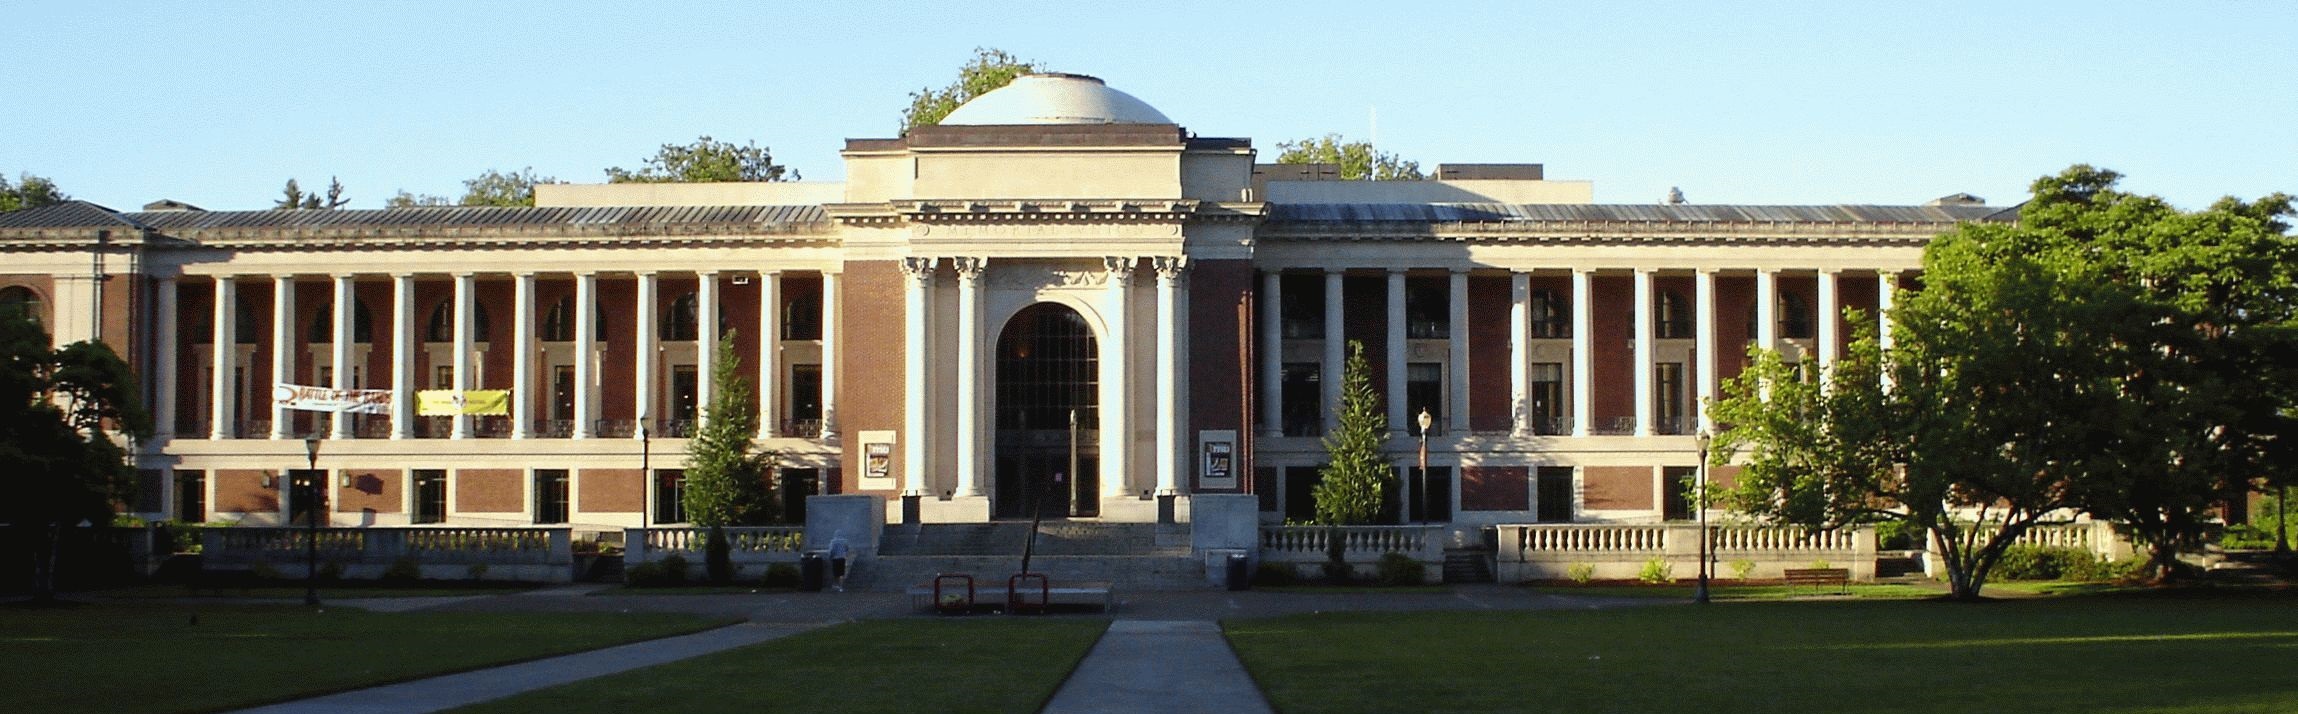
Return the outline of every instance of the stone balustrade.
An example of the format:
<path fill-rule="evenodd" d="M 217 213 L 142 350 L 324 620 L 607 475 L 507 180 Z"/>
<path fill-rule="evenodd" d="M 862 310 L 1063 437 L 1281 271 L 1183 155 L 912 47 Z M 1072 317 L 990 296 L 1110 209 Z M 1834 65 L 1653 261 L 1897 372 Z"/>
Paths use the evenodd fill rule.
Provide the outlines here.
<path fill-rule="evenodd" d="M 1634 579 L 1654 560 L 1667 564 L 1675 578 L 1693 578 L 1698 571 L 1700 529 L 1697 524 L 1514 524 L 1497 526 L 1496 577 L 1502 582 L 1567 579 L 1575 566 L 1586 566 L 1595 579 Z M 1730 564 L 1741 561 L 1753 563 L 1750 579 L 1781 578 L 1785 569 L 1807 567 L 1823 560 L 1832 567 L 1848 568 L 1855 580 L 1874 578 L 1877 540 L 1870 525 L 1821 532 L 1785 527 L 1711 525 L 1708 529 L 1712 577 L 1729 578 L 1734 574 Z"/>
<path fill-rule="evenodd" d="M 1387 553 L 1400 553 L 1422 563 L 1431 582 L 1441 577 L 1445 525 L 1413 525 L 1409 526 L 1264 526 L 1260 529 L 1259 560 L 1264 563 L 1297 564 L 1314 564 L 1326 562 L 1328 538 L 1337 534 L 1343 544 L 1343 559 L 1354 567 L 1360 576 L 1372 574 L 1380 558 Z"/>
<path fill-rule="evenodd" d="M 404 558 L 414 563 L 424 578 L 510 580 L 538 582 L 571 582 L 573 557 L 570 527 L 419 527 L 321 528 L 314 531 L 295 527 L 237 527 L 205 529 L 201 532 L 203 567 L 208 570 L 253 570 L 261 566 L 288 577 L 301 577 L 306 573 L 307 543 L 317 543 L 316 559 L 323 570 L 331 566 L 339 568 L 342 578 L 375 579 Z"/>
<path fill-rule="evenodd" d="M 777 563 L 796 564 L 805 545 L 804 526 L 779 526 L 727 527 L 721 529 L 730 543 L 729 555 L 738 579 L 761 577 L 767 567 Z M 710 529 L 686 527 L 655 527 L 644 529 L 625 529 L 625 566 L 658 561 L 675 554 L 686 562 L 692 575 L 702 574 Z"/>

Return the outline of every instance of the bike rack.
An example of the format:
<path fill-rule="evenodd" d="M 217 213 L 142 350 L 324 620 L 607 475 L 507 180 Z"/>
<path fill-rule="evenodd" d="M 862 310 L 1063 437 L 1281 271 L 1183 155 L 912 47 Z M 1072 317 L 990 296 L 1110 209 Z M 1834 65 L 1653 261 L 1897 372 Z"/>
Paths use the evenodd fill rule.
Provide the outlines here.
<path fill-rule="evenodd" d="M 964 574 L 937 574 L 933 582 L 934 608 L 942 614 L 965 614 L 972 611 L 976 598 L 975 582 L 972 576 Z M 963 583 L 964 595 L 962 599 L 956 598 L 956 585 Z M 945 598 L 945 583 L 949 584 L 949 597 Z"/>
<path fill-rule="evenodd" d="M 1008 583 L 1008 613 L 1013 614 L 1035 613 L 1040 615 L 1048 610 L 1050 601 L 1050 580 L 1045 574 L 1024 572 L 1010 576 Z M 1038 597 L 1034 603 L 1028 602 L 1024 595 L 1026 583 L 1035 580 Z"/>

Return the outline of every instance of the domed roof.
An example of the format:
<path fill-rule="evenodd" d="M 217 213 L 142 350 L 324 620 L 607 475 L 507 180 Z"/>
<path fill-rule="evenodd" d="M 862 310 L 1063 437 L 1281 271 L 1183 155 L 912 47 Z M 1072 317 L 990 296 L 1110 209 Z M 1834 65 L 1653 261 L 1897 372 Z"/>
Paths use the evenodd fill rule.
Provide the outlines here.
<path fill-rule="evenodd" d="M 1146 124 L 1173 124 L 1171 120 L 1150 105 L 1124 92 L 1107 87 L 1102 80 L 1086 75 L 1059 73 L 1021 75 L 1006 86 L 974 98 L 950 113 L 939 123 L 945 125 Z"/>

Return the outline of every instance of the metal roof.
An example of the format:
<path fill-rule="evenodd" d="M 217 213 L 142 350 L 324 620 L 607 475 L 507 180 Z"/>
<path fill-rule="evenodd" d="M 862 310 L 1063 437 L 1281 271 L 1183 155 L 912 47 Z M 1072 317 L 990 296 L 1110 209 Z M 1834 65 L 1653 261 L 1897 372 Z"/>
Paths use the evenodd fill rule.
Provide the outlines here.
<path fill-rule="evenodd" d="M 105 207 L 84 201 L 74 200 L 52 205 L 29 209 L 0 213 L 0 228 L 139 228 L 144 227 Z"/>
<path fill-rule="evenodd" d="M 1799 223 L 1951 224 L 1965 221 L 1990 220 L 2016 209 L 1979 206 L 1905 206 L 1843 205 L 1780 206 L 1768 205 L 1520 204 L 1486 203 L 1340 203 L 1336 204 L 1271 204 L 1268 215 L 1270 222 L 1343 223 L 1455 223 L 1530 222 Z"/>
<path fill-rule="evenodd" d="M 673 224 L 749 225 L 771 230 L 783 230 L 829 223 L 819 205 L 779 205 L 775 206 L 748 206 L 529 208 L 525 207 L 430 207 L 358 210 L 174 211 L 127 213 L 124 217 L 166 232 L 212 229 L 279 228 L 313 229 L 350 228 L 613 226 L 634 227 Z"/>

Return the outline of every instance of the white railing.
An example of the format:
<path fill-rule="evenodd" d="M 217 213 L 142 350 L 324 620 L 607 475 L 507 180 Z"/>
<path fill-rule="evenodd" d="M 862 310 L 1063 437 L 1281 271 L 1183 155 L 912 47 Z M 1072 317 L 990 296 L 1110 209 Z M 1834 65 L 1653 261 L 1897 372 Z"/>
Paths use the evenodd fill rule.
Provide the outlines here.
<path fill-rule="evenodd" d="M 1848 555 L 1855 551 L 1858 531 L 1850 529 L 1824 530 L 1784 527 L 1711 527 L 1711 548 L 1726 553 L 1744 552 L 1755 553 L 1781 552 L 1814 553 L 1836 552 Z"/>
<path fill-rule="evenodd" d="M 1263 526 L 1260 531 L 1261 558 L 1286 562 L 1319 562 L 1328 558 L 1328 539 L 1337 535 L 1342 541 L 1344 559 L 1353 562 L 1374 560 L 1386 553 L 1397 552 L 1424 562 L 1442 562 L 1442 526 Z"/>
<path fill-rule="evenodd" d="M 1675 576 L 1690 577 L 1698 571 L 1701 529 L 1697 524 L 1509 524 L 1496 526 L 1498 576 L 1503 582 L 1557 579 L 1584 575 L 1598 579 L 1635 579 L 1655 562 L 1671 569 Z M 1826 562 L 1832 567 L 1849 568 L 1857 580 L 1873 577 L 1876 543 L 1872 527 L 1865 526 L 1826 531 L 1779 527 L 1710 525 L 1706 531 L 1711 573 L 1733 572 L 1729 565 L 1744 562 L 1752 578 L 1778 578 L 1783 570 Z"/>
<path fill-rule="evenodd" d="M 1665 549 L 1668 526 L 1659 525 L 1593 525 L 1501 526 L 1503 549 L 1511 542 L 1519 552 L 1660 552 Z M 1504 537 L 1513 530 L 1515 538 Z"/>
<path fill-rule="evenodd" d="M 738 563 L 796 562 L 804 545 L 803 526 L 756 526 L 752 527 L 727 527 L 720 529 L 728 539 L 731 559 Z M 679 555 L 691 564 L 698 564 L 704 556 L 711 530 L 706 528 L 678 527 L 658 527 L 645 529 L 625 529 L 626 557 L 627 562 L 650 562 L 672 554 Z"/>
<path fill-rule="evenodd" d="M 202 529 L 202 567 L 213 570 L 268 568 L 285 575 L 302 576 L 307 558 L 338 570 L 345 578 L 376 578 L 401 561 L 414 564 L 427 578 L 486 578 L 557 582 L 571 581 L 571 529 L 564 527 L 482 527 L 322 528 L 315 531 L 291 527 L 238 527 Z M 318 547 L 315 559 L 305 548 L 314 541 Z"/>

